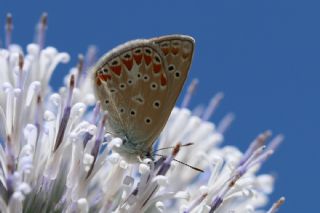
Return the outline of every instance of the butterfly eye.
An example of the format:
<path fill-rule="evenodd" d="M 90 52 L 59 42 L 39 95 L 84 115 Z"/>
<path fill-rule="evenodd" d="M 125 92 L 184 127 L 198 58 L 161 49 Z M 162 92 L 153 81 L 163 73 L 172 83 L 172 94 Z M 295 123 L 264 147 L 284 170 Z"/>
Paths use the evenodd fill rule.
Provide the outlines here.
<path fill-rule="evenodd" d="M 143 78 L 144 81 L 147 81 L 151 78 L 147 75 L 144 75 Z"/>
<path fill-rule="evenodd" d="M 133 80 L 129 79 L 127 81 L 128 85 L 132 85 L 133 84 Z"/>
<path fill-rule="evenodd" d="M 137 48 L 133 51 L 135 55 L 138 55 L 142 53 L 142 49 L 141 48 Z"/>
<path fill-rule="evenodd" d="M 140 95 L 139 95 L 132 97 L 132 100 L 138 103 L 139 104 L 144 104 L 144 98 Z"/>
<path fill-rule="evenodd" d="M 153 62 L 153 63 L 158 64 L 162 63 L 161 62 L 160 57 L 157 55 L 155 55 L 153 59 L 154 59 Z"/>
<path fill-rule="evenodd" d="M 132 109 L 130 112 L 131 117 L 132 116 L 135 116 L 136 115 L 136 111 Z"/>
<path fill-rule="evenodd" d="M 109 105 L 109 100 L 107 98 L 105 101 L 106 106 L 108 103 Z"/>
<path fill-rule="evenodd" d="M 131 52 L 127 52 L 125 53 L 121 56 L 122 58 L 123 59 L 128 60 L 132 58 L 132 56 Z"/>
<path fill-rule="evenodd" d="M 112 61 L 111 64 L 113 66 L 115 66 L 119 64 L 118 60 L 116 59 Z"/>
<path fill-rule="evenodd" d="M 152 121 L 150 117 L 146 117 L 144 121 L 145 121 L 146 124 L 151 124 Z"/>
<path fill-rule="evenodd" d="M 158 87 L 158 85 L 154 82 L 153 81 L 150 85 L 150 87 L 152 90 L 156 90 Z"/>
<path fill-rule="evenodd" d="M 153 53 L 152 52 L 151 48 L 144 48 L 144 53 L 149 56 Z"/>
<path fill-rule="evenodd" d="M 176 73 L 175 71 L 175 76 L 176 78 L 180 78 L 181 74 L 178 70 Z"/>
<path fill-rule="evenodd" d="M 117 90 L 113 88 L 111 88 L 110 91 L 111 93 L 115 93 Z"/>
<path fill-rule="evenodd" d="M 125 90 L 126 88 L 126 84 L 122 83 L 119 85 L 120 90 Z"/>
<path fill-rule="evenodd" d="M 153 102 L 153 107 L 157 109 L 161 108 L 160 107 L 160 102 L 161 101 L 157 100 Z"/>
<path fill-rule="evenodd" d="M 102 72 L 106 74 L 110 71 L 106 68 L 103 68 L 102 71 Z"/>
<path fill-rule="evenodd" d="M 175 70 L 175 66 L 172 64 L 171 63 L 168 67 L 168 71 L 169 71 L 171 72 Z"/>

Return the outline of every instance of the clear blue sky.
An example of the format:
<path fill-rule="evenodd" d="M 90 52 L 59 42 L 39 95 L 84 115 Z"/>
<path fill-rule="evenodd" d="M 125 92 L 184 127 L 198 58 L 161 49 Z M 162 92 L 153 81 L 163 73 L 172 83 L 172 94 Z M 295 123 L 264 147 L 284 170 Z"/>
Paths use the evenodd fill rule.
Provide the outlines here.
<path fill-rule="evenodd" d="M 206 103 L 217 91 L 225 92 L 225 98 L 217 113 L 213 116 L 212 121 L 218 121 L 229 111 L 236 113 L 236 121 L 227 133 L 225 143 L 237 145 L 243 150 L 256 135 L 266 129 L 271 129 L 275 133 L 283 133 L 286 137 L 285 142 L 274 156 L 264 166 L 263 171 L 273 173 L 277 178 L 275 191 L 271 197 L 273 201 L 284 194 L 288 199 L 281 212 L 314 212 L 319 206 L 319 199 L 320 127 L 320 5 L 320 1 L 274 0 L 258 0 L 200 1 L 170 0 L 154 1 L 150 0 L 136 1 L 52 1 L 48 4 L 41 1 L 15 1 L 10 3 L 0 0 L 0 25 L 4 25 L 5 13 L 12 12 L 14 20 L 14 32 L 13 41 L 25 45 L 33 39 L 34 26 L 43 11 L 49 12 L 49 26 L 47 38 L 47 44 L 55 46 L 60 50 L 70 52 L 73 59 L 71 64 L 60 66 L 54 77 L 54 85 L 60 84 L 65 71 L 75 63 L 77 54 L 85 52 L 88 45 L 93 44 L 98 46 L 101 54 L 118 44 L 137 38 L 147 38 L 167 34 L 178 33 L 192 35 L 196 40 L 196 52 L 189 80 L 195 77 L 200 79 L 200 85 L 193 100 L 193 106 L 200 103 Z"/>

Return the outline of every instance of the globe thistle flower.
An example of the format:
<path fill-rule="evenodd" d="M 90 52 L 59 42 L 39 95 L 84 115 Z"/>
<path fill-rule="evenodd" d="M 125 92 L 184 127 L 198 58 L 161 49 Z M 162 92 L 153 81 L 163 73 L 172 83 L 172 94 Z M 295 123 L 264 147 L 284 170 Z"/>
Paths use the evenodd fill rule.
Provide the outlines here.
<path fill-rule="evenodd" d="M 37 27 L 37 40 L 26 47 L 26 51 L 21 47 L 11 42 L 13 23 L 10 13 L 7 17 L 5 46 L 0 49 L 0 136 L 1 140 L 0 153 L 0 211 L 13 213 L 18 212 L 170 212 L 262 212 L 273 189 L 273 176 L 266 174 L 258 174 L 259 168 L 273 153 L 283 139 L 281 135 L 276 136 L 269 144 L 265 145 L 271 133 L 267 131 L 259 135 L 251 144 L 245 154 L 233 146 L 222 146 L 223 134 L 234 117 L 228 114 L 218 126 L 208 120 L 222 98 L 221 92 L 215 96 L 207 108 L 193 111 L 187 108 L 197 81 L 193 81 L 184 99 L 182 107 L 175 107 L 156 145 L 155 160 L 143 159 L 137 164 L 130 164 L 117 153 L 112 151 L 114 146 L 118 146 L 123 142 L 104 130 L 108 116 L 101 112 L 100 105 L 95 99 L 88 73 L 94 62 L 95 48 L 91 46 L 85 56 L 80 55 L 78 63 L 65 78 L 64 86 L 53 92 L 48 83 L 58 63 L 67 63 L 70 58 L 69 53 L 59 52 L 55 47 L 45 47 L 44 43 L 47 23 L 47 14 L 43 15 Z M 276 212 L 285 199 L 281 197 L 267 212 Z"/>

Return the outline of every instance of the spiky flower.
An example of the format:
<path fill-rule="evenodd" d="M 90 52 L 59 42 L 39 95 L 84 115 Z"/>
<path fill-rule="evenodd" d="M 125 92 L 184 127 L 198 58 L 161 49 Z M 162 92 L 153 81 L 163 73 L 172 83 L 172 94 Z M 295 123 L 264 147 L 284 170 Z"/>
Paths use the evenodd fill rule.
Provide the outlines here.
<path fill-rule="evenodd" d="M 249 212 L 260 212 L 267 202 L 269 193 L 273 191 L 273 176 L 266 174 L 257 174 L 261 165 L 274 151 L 282 139 L 281 135 L 275 137 L 268 146 L 264 145 L 271 132 L 267 131 L 257 137 L 244 154 L 234 146 L 222 146 L 223 134 L 232 119 L 229 114 L 217 127 L 208 120 L 221 98 L 221 94 L 217 95 L 206 110 L 200 113 L 192 112 L 187 108 L 195 84 L 195 80 L 190 87 L 181 108 L 174 109 L 157 143 L 158 151 L 155 155 L 160 158 L 154 161 L 145 158 L 138 164 L 130 164 L 112 149 L 122 143 L 121 139 L 115 138 L 104 130 L 107 116 L 101 112 L 99 104 L 95 101 L 88 72 L 93 62 L 95 52 L 94 48 L 90 48 L 86 57 L 80 56 L 78 65 L 72 69 L 65 79 L 65 86 L 56 91 L 52 91 L 48 83 L 58 63 L 68 63 L 70 56 L 66 53 L 60 52 L 53 47 L 43 47 L 47 21 L 46 13 L 38 24 L 37 41 L 28 45 L 25 53 L 20 46 L 11 43 L 12 23 L 11 14 L 7 18 L 5 47 L 0 49 L 0 134 L 1 138 L 0 155 L 0 211 L 9 213 L 22 212 L 172 212 Z M 275 212 L 284 200 L 282 197 L 268 212 Z M 200 173 L 199 168 L 205 171 Z"/>

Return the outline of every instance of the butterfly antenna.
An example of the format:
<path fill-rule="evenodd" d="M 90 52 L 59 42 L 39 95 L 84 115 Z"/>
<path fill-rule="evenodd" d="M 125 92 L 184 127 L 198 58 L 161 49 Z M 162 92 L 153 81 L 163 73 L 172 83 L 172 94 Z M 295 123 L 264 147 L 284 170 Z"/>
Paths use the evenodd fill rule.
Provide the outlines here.
<path fill-rule="evenodd" d="M 168 149 L 172 149 L 176 147 L 177 146 L 169 146 L 171 147 L 166 147 L 158 149 L 153 151 L 152 154 L 155 154 L 155 152 Z M 180 147 L 185 147 L 193 145 L 195 143 L 189 143 L 185 144 L 181 144 Z"/>
<path fill-rule="evenodd" d="M 190 168 L 195 170 L 199 172 L 204 172 L 204 170 L 198 168 L 190 165 L 181 161 L 177 160 L 178 159 L 173 159 L 173 161 L 175 161 Z M 164 155 L 158 154 L 154 154 L 155 156 L 166 157 Z"/>
<path fill-rule="evenodd" d="M 183 108 L 187 108 L 194 93 L 197 86 L 199 82 L 198 79 L 193 79 L 191 83 L 188 88 L 187 92 L 183 100 L 183 102 L 181 106 Z"/>
<path fill-rule="evenodd" d="M 220 92 L 216 94 L 211 100 L 202 117 L 204 121 L 205 119 L 206 121 L 210 119 L 210 118 L 216 110 L 221 102 L 224 96 L 225 95 L 221 92 Z"/>

